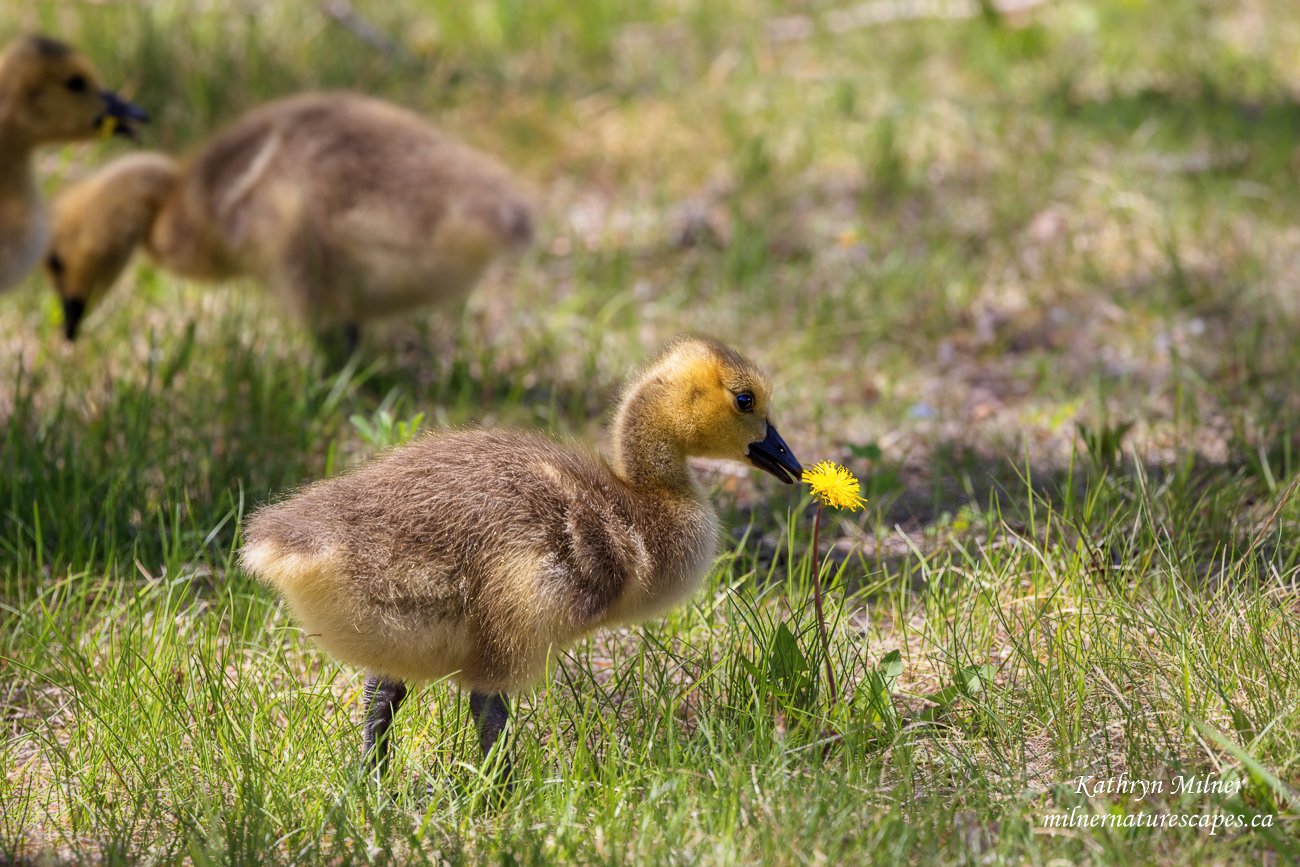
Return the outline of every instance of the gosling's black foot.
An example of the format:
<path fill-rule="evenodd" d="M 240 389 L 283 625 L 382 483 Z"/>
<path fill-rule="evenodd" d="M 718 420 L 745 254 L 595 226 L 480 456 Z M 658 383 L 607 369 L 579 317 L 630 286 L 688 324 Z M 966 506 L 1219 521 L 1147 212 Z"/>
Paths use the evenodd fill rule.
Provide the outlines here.
<path fill-rule="evenodd" d="M 498 743 L 509 717 L 509 705 L 504 693 L 484 693 L 471 691 L 470 696 L 470 709 L 478 734 L 485 765 L 491 768 L 497 781 L 510 785 L 513 768 L 508 752 L 508 743 Z"/>
<path fill-rule="evenodd" d="M 407 687 L 400 681 L 385 678 L 379 675 L 371 674 L 366 677 L 363 693 L 367 713 L 363 731 L 363 755 L 367 770 L 371 772 L 379 779 L 387 773 L 389 747 L 391 738 L 389 733 L 394 717 L 407 695 Z"/>
<path fill-rule="evenodd" d="M 355 323 L 349 323 L 343 326 L 342 336 L 342 340 L 344 348 L 348 357 L 354 356 L 359 347 L 360 341 L 360 333 L 359 326 Z"/>

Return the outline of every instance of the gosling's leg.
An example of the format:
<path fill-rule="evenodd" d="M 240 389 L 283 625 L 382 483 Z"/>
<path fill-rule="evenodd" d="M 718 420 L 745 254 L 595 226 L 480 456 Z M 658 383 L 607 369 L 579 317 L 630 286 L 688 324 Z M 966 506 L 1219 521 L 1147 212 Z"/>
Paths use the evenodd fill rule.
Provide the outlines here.
<path fill-rule="evenodd" d="M 356 353 L 359 346 L 360 338 L 360 332 L 358 323 L 348 323 L 343 326 L 342 337 L 345 351 L 347 358 L 351 358 Z"/>
<path fill-rule="evenodd" d="M 482 754 L 487 759 L 506 725 L 509 714 L 509 706 L 504 693 L 484 693 L 471 691 L 469 700 L 471 712 L 479 737 Z M 509 779 L 511 771 L 511 764 L 508 755 L 502 755 L 499 760 L 499 774 L 502 779 Z"/>
<path fill-rule="evenodd" d="M 356 356 L 360 341 L 360 327 L 353 322 L 341 326 L 331 323 L 324 325 L 316 325 L 313 330 L 317 344 L 331 372 L 339 372 Z"/>
<path fill-rule="evenodd" d="M 395 715 L 407 695 L 407 687 L 401 681 L 388 679 L 376 674 L 369 674 L 366 678 L 363 693 L 363 697 L 366 708 L 366 718 L 363 732 L 364 758 L 370 768 L 380 776 L 386 773 L 390 738 L 389 733 Z"/>

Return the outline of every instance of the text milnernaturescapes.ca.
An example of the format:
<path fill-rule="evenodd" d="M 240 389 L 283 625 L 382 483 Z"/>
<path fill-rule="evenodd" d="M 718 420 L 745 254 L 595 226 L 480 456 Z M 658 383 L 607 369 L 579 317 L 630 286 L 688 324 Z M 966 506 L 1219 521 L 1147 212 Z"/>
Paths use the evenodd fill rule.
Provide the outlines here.
<path fill-rule="evenodd" d="M 1067 813 L 1053 813 L 1042 816 L 1042 826 L 1049 828 L 1197 828 L 1206 829 L 1212 837 L 1221 829 L 1272 828 L 1274 816 L 1270 814 L 1190 813 L 1155 813 L 1144 811 L 1133 813 L 1089 813 L 1085 807 L 1076 805 Z"/>

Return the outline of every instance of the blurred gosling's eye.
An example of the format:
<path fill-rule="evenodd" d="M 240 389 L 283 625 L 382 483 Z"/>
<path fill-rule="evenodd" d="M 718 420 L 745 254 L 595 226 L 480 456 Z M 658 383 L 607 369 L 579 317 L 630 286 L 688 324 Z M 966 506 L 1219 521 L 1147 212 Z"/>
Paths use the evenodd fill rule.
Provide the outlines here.
<path fill-rule="evenodd" d="M 749 392 L 741 392 L 735 396 L 736 405 L 739 410 L 744 413 L 749 413 L 753 411 L 755 403 L 753 394 Z"/>
<path fill-rule="evenodd" d="M 64 270 L 64 263 L 60 256 L 56 253 L 51 253 L 46 260 L 46 265 L 51 274 L 55 276 L 61 276 Z"/>
<path fill-rule="evenodd" d="M 68 78 L 65 82 L 65 87 L 70 91 L 74 93 L 84 93 L 87 89 L 87 79 L 82 75 L 78 74 Z"/>

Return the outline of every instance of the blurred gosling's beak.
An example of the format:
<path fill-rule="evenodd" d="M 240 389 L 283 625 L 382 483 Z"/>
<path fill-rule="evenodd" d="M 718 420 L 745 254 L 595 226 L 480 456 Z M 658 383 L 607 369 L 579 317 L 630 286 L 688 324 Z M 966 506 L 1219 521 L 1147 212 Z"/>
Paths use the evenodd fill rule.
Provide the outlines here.
<path fill-rule="evenodd" d="M 791 484 L 802 476 L 802 467 L 775 428 L 768 422 L 764 439 L 750 444 L 747 455 L 755 466 L 771 474 L 784 483 Z"/>
<path fill-rule="evenodd" d="M 77 335 L 80 322 L 86 310 L 86 303 L 81 299 L 69 298 L 63 300 L 64 321 L 65 333 L 68 341 L 75 341 Z"/>
<path fill-rule="evenodd" d="M 148 122 L 150 116 L 143 109 L 123 99 L 113 92 L 105 90 L 100 92 L 104 103 L 104 110 L 96 120 L 96 129 L 106 137 L 110 135 L 123 135 L 134 140 L 138 137 L 135 124 Z"/>

